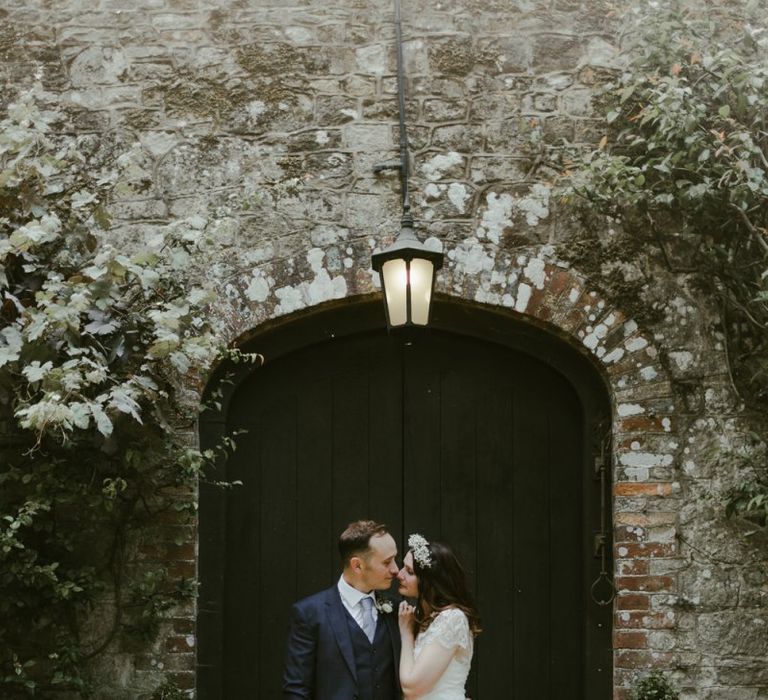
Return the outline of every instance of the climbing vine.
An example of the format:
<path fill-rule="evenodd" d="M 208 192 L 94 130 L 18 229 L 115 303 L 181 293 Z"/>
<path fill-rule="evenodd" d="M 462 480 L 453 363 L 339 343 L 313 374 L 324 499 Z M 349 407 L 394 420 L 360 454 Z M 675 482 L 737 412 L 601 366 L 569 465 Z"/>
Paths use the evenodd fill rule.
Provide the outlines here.
<path fill-rule="evenodd" d="M 137 535 L 162 526 L 188 539 L 197 482 L 210 464 L 235 447 L 230 438 L 213 450 L 200 452 L 187 437 L 197 416 L 195 406 L 179 392 L 222 355 L 219 339 L 205 312 L 213 293 L 198 267 L 209 258 L 211 244 L 198 221 L 181 221 L 155 230 L 152 238 L 132 254 L 109 234 L 109 200 L 130 162 L 124 157 L 97 169 L 78 139 L 55 136 L 58 114 L 41 110 L 32 92 L 10 104 L 0 126 L 0 420 L 3 436 L 0 449 L 0 696 L 44 695 L 56 688 L 89 695 L 88 663 L 116 640 L 127 638 L 146 641 L 154 637 L 164 616 L 195 594 L 195 581 L 175 576 L 161 566 L 142 567 Z M 110 619 L 92 632 L 89 618 Z"/>
<path fill-rule="evenodd" d="M 571 149 L 559 162 L 570 182 L 566 197 L 586 218 L 598 216 L 609 221 L 608 234 L 600 240 L 593 226 L 585 226 L 587 238 L 570 243 L 565 253 L 578 262 L 587 257 L 601 268 L 603 279 L 627 286 L 631 294 L 640 295 L 648 281 L 638 267 L 642 255 L 656 256 L 671 272 L 685 275 L 702 299 L 715 300 L 720 322 L 716 329 L 726 356 L 728 376 L 734 392 L 756 420 L 753 447 L 746 456 L 744 480 L 727 493 L 726 513 L 746 515 L 764 526 L 768 497 L 768 473 L 763 459 L 766 428 L 759 420 L 768 403 L 768 38 L 762 26 L 720 15 L 704 19 L 674 3 L 648 3 L 635 15 L 622 47 L 623 65 L 595 100 L 606 132 L 595 149 Z"/>

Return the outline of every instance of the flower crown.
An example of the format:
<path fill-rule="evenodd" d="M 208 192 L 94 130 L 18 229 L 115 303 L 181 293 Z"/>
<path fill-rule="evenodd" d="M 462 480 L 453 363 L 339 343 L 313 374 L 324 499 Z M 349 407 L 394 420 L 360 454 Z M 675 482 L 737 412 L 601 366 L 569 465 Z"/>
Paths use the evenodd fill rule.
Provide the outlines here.
<path fill-rule="evenodd" d="M 429 544 L 425 538 L 421 534 L 414 533 L 409 536 L 408 541 L 408 547 L 412 552 L 414 560 L 423 568 L 431 568 L 434 563 L 432 559 Z"/>

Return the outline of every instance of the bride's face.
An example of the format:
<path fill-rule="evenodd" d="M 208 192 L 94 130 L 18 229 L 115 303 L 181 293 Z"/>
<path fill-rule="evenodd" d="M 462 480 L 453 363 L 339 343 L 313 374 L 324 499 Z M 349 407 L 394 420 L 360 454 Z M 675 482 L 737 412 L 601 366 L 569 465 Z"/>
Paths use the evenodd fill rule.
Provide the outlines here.
<path fill-rule="evenodd" d="M 406 553 L 403 562 L 403 566 L 397 576 L 399 583 L 398 591 L 400 595 L 410 598 L 418 598 L 418 579 L 413 570 L 413 556 L 411 551 Z"/>

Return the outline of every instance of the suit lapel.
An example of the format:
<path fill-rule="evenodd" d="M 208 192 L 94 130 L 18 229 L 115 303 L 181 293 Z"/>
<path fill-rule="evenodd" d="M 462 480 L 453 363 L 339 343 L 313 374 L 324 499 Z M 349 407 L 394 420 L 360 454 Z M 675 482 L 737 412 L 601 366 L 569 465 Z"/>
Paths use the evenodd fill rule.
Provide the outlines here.
<path fill-rule="evenodd" d="M 390 613 L 383 616 L 388 628 L 392 647 L 396 680 L 396 684 L 398 688 L 400 687 L 399 682 L 399 672 L 398 672 L 400 660 L 401 642 L 399 627 L 395 613 Z"/>
<path fill-rule="evenodd" d="M 353 647 L 345 612 L 338 589 L 335 585 L 329 592 L 330 594 L 326 602 L 326 612 L 340 651 L 355 681 L 357 681 L 356 667 L 354 657 Z"/>

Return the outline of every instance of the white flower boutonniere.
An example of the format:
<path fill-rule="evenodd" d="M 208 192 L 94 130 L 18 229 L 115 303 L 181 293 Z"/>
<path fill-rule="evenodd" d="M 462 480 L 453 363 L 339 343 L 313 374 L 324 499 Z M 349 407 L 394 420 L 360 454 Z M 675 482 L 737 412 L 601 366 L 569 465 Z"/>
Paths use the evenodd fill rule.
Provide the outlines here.
<path fill-rule="evenodd" d="M 392 601 L 382 596 L 376 595 L 375 598 L 375 606 L 379 613 L 384 614 L 388 614 L 393 612 L 394 608 Z"/>

